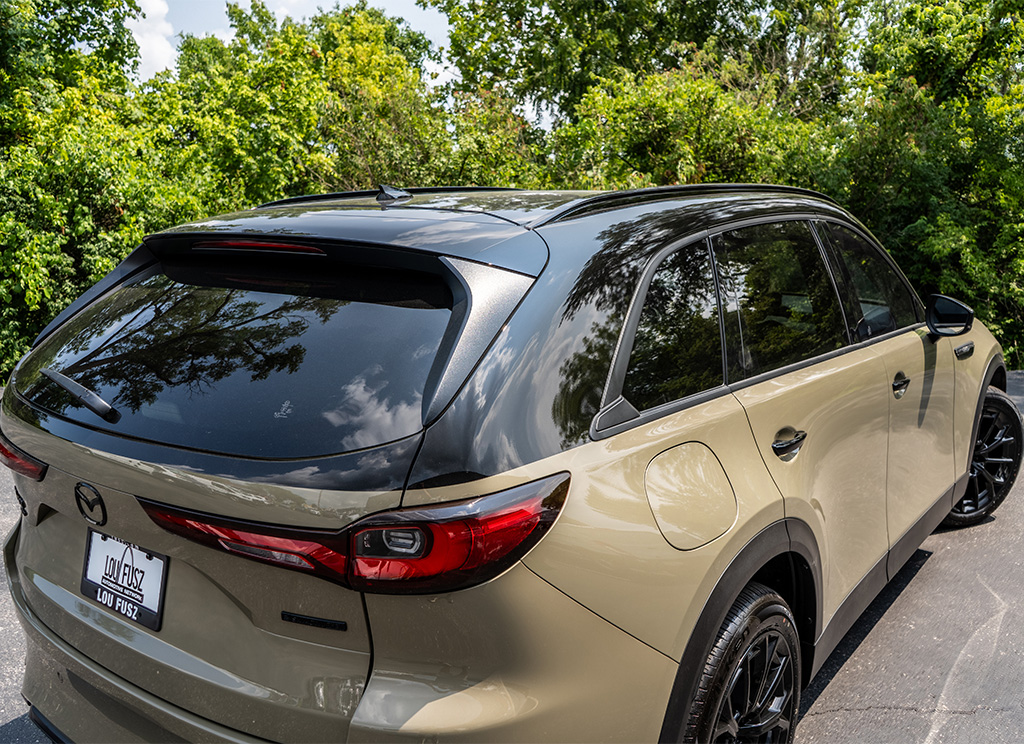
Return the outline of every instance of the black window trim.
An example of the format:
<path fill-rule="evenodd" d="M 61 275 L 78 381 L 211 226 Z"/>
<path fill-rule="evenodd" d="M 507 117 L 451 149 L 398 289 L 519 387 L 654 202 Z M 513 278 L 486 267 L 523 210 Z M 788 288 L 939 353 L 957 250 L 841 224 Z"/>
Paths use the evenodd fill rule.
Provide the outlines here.
<path fill-rule="evenodd" d="M 853 343 L 849 333 L 832 263 L 814 226 L 815 221 L 831 221 L 845 225 L 849 223 L 818 212 L 800 212 L 760 216 L 721 224 L 689 234 L 668 244 L 650 259 L 632 296 L 612 358 L 602 397 L 602 407 L 591 421 L 590 436 L 593 441 L 601 440 L 759 383 L 833 359 L 913 329 L 904 328 L 858 343 Z M 728 381 L 726 361 L 728 348 L 725 343 L 722 312 L 718 313 L 722 343 L 723 385 L 697 393 L 639 412 L 621 393 L 639 319 L 650 284 L 657 269 L 668 256 L 700 240 L 704 241 L 715 269 L 716 292 L 720 309 L 722 301 L 715 256 L 710 240 L 721 233 L 764 224 L 801 221 L 808 225 L 830 279 L 834 295 L 844 319 L 843 337 L 847 340 L 843 347 L 747 378 L 733 382 Z M 909 285 L 891 258 L 882 252 L 909 289 Z M 877 241 L 871 240 L 871 244 L 878 250 Z"/>

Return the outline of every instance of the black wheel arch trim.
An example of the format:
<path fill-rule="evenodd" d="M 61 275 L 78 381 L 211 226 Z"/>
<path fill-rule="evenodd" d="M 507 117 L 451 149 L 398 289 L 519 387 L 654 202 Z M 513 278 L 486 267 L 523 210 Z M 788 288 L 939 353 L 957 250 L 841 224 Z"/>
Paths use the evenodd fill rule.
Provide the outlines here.
<path fill-rule="evenodd" d="M 809 670 L 807 666 L 813 657 L 813 642 L 821 632 L 822 612 L 822 589 L 820 553 L 812 531 L 806 523 L 793 518 L 785 518 L 768 526 L 755 535 L 733 559 L 717 582 L 705 604 L 683 653 L 673 686 L 659 740 L 663 742 L 677 741 L 689 716 L 692 699 L 704 665 L 726 615 L 742 591 L 761 570 L 774 559 L 793 554 L 799 555 L 810 568 L 815 601 L 813 638 L 805 638 L 801 635 L 802 663 L 805 679 Z M 794 565 L 793 583 L 798 586 L 801 580 Z M 800 614 L 798 608 L 791 608 L 795 615 Z"/>
<path fill-rule="evenodd" d="M 970 442 L 970 452 L 967 463 L 967 469 L 969 473 L 980 426 L 982 409 L 988 388 L 993 385 L 1006 393 L 1006 372 L 1005 363 L 1001 354 L 996 352 L 990 360 L 987 367 L 980 390 L 973 423 Z"/>

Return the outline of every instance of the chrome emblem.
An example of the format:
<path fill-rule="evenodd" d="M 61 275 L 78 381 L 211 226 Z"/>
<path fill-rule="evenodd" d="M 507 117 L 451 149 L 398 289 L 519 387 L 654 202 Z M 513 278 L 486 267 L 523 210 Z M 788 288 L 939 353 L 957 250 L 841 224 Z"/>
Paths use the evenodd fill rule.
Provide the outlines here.
<path fill-rule="evenodd" d="M 78 510 L 86 521 L 97 526 L 103 526 L 107 521 L 107 514 L 104 502 L 98 491 L 93 486 L 80 481 L 75 487 L 75 497 Z"/>

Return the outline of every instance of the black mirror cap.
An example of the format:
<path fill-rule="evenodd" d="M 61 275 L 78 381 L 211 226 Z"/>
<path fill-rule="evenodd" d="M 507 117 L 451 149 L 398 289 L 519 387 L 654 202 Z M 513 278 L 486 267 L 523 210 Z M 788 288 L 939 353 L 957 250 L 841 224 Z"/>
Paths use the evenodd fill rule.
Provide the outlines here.
<path fill-rule="evenodd" d="M 929 297 L 926 313 L 926 321 L 930 334 L 937 336 L 957 336 L 966 333 L 972 328 L 974 317 L 974 310 L 960 301 L 943 295 L 934 294 Z"/>

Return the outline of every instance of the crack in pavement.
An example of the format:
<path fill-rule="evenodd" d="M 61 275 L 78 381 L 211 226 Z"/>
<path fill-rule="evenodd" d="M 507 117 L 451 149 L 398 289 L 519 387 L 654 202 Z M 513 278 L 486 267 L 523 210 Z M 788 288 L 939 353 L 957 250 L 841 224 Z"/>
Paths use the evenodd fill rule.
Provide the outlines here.
<path fill-rule="evenodd" d="M 947 715 L 952 716 L 973 716 L 980 712 L 1001 713 L 1010 713 L 1016 709 L 1010 708 L 998 708 L 982 705 L 969 709 L 960 710 L 954 709 L 941 709 L 937 707 L 924 707 L 909 705 L 870 705 L 866 706 L 840 707 L 817 711 L 809 711 L 800 719 L 802 720 L 818 716 L 845 713 L 853 713 L 877 711 L 900 712 L 909 712 L 935 716 Z"/>

